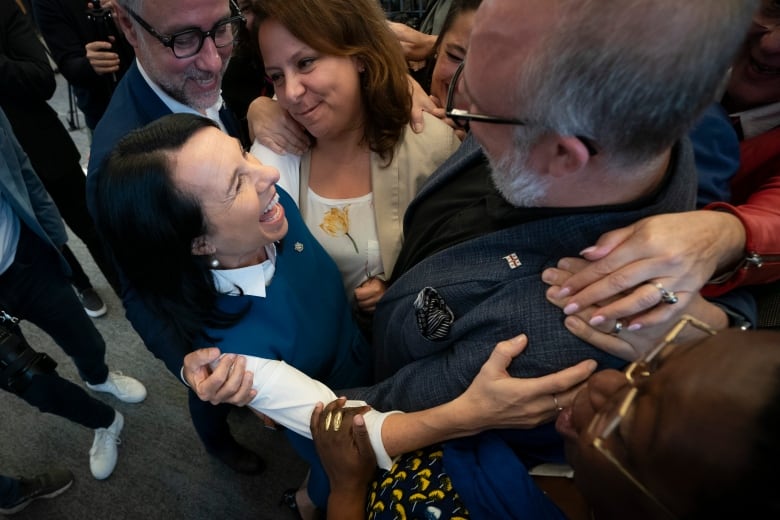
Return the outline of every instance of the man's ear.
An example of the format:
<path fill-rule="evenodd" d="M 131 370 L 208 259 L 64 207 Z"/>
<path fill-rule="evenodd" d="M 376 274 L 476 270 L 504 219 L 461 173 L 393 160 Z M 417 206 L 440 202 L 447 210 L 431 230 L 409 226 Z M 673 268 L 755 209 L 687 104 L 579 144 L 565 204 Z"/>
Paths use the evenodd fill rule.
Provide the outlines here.
<path fill-rule="evenodd" d="M 216 251 L 216 247 L 210 243 L 205 235 L 202 235 L 192 240 L 191 249 L 192 254 L 196 256 L 208 256 L 213 255 Z"/>
<path fill-rule="evenodd" d="M 562 136 L 555 134 L 549 134 L 541 137 L 534 145 L 531 154 L 531 165 L 539 172 L 553 177 L 562 178 L 570 176 L 579 172 L 585 167 L 590 159 L 590 154 L 587 148 L 581 140 L 572 136 Z"/>
<path fill-rule="evenodd" d="M 138 38 L 135 27 L 127 12 L 124 7 L 117 2 L 113 2 L 113 18 L 117 26 L 123 33 L 128 42 L 135 48 L 138 46 Z"/>
<path fill-rule="evenodd" d="M 579 138 L 572 136 L 554 136 L 556 142 L 554 151 L 550 158 L 550 175 L 557 177 L 563 177 L 575 174 L 584 169 L 591 157 L 587 147 Z"/>

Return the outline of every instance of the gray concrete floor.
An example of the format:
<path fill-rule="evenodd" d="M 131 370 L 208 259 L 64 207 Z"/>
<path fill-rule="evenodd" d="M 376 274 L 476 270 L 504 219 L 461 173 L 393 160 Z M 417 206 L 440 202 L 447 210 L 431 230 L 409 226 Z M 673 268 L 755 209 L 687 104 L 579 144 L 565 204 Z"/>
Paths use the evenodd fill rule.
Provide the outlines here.
<path fill-rule="evenodd" d="M 88 161 L 90 142 L 89 132 L 86 126 L 84 116 L 75 104 L 75 99 L 74 97 L 71 111 L 69 103 L 68 85 L 62 74 L 56 73 L 57 87 L 54 95 L 48 102 L 58 114 L 66 129 L 69 129 L 71 137 L 79 150 L 81 154 L 81 164 L 85 169 Z M 71 122 L 76 123 L 78 127 L 72 129 Z"/>

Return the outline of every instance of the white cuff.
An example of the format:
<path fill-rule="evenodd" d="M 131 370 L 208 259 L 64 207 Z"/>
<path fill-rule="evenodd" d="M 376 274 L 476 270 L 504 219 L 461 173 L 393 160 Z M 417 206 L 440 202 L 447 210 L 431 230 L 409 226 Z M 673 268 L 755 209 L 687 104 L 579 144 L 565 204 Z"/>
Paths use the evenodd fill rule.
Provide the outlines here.
<path fill-rule="evenodd" d="M 385 420 L 390 414 L 403 413 L 399 411 L 379 412 L 373 409 L 363 415 L 369 435 L 369 439 L 376 456 L 377 462 L 377 466 L 385 470 L 389 470 L 395 462 L 395 458 L 391 458 L 387 452 L 382 441 L 382 427 Z"/>

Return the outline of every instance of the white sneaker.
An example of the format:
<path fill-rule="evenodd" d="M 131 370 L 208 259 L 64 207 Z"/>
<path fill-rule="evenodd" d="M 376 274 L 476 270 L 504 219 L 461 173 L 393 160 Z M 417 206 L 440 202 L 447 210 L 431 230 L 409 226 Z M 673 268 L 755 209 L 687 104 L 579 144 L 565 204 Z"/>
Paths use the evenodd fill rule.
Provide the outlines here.
<path fill-rule="evenodd" d="M 86 382 L 86 386 L 93 391 L 110 393 L 122 401 L 129 403 L 137 403 L 143 401 L 147 395 L 147 391 L 142 383 L 135 379 L 124 375 L 118 371 L 109 373 L 105 382 L 101 384 L 93 385 Z"/>
<path fill-rule="evenodd" d="M 117 445 L 121 443 L 119 436 L 124 424 L 124 419 L 120 412 L 115 411 L 115 418 L 112 424 L 107 428 L 99 428 L 95 430 L 95 434 L 92 446 L 90 450 L 90 469 L 94 477 L 99 480 L 103 480 L 110 476 L 116 466 L 118 455 L 118 450 Z"/>

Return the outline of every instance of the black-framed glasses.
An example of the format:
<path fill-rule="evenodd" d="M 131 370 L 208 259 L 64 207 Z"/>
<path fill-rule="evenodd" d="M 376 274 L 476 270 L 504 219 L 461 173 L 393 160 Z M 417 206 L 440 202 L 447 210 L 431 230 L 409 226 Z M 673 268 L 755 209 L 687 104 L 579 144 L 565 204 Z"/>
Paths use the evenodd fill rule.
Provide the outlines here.
<path fill-rule="evenodd" d="M 671 518 L 677 517 L 611 452 L 607 445 L 608 439 L 617 429 L 630 410 L 638 394 L 638 388 L 657 371 L 663 361 L 668 358 L 677 345 L 674 341 L 681 332 L 689 325 L 703 331 L 712 336 L 716 334 L 715 330 L 705 323 L 689 315 L 683 315 L 679 322 L 670 330 L 659 344 L 647 352 L 638 360 L 632 363 L 623 371 L 629 385 L 629 390 L 618 406 L 610 409 L 603 413 L 597 413 L 593 418 L 588 428 L 588 433 L 594 436 L 591 444 L 646 496 Z"/>
<path fill-rule="evenodd" d="M 132 9 L 126 8 L 131 17 L 150 34 L 156 38 L 163 45 L 171 49 L 175 57 L 182 59 L 191 57 L 199 53 L 206 37 L 211 37 L 216 47 L 221 48 L 237 43 L 240 27 L 246 20 L 232 1 L 231 3 L 238 14 L 219 21 L 208 31 L 203 31 L 199 28 L 189 28 L 170 35 L 161 34 Z"/>
<path fill-rule="evenodd" d="M 446 116 L 451 119 L 456 126 L 463 129 L 468 130 L 470 121 L 474 121 L 485 123 L 507 125 L 516 125 L 525 126 L 530 123 L 520 119 L 471 113 L 465 110 L 454 107 L 454 99 L 457 86 L 465 64 L 465 60 L 463 60 L 456 69 L 449 85 L 445 109 Z M 591 157 L 597 154 L 597 148 L 592 140 L 583 136 L 574 136 L 584 144 L 588 151 Z"/>

